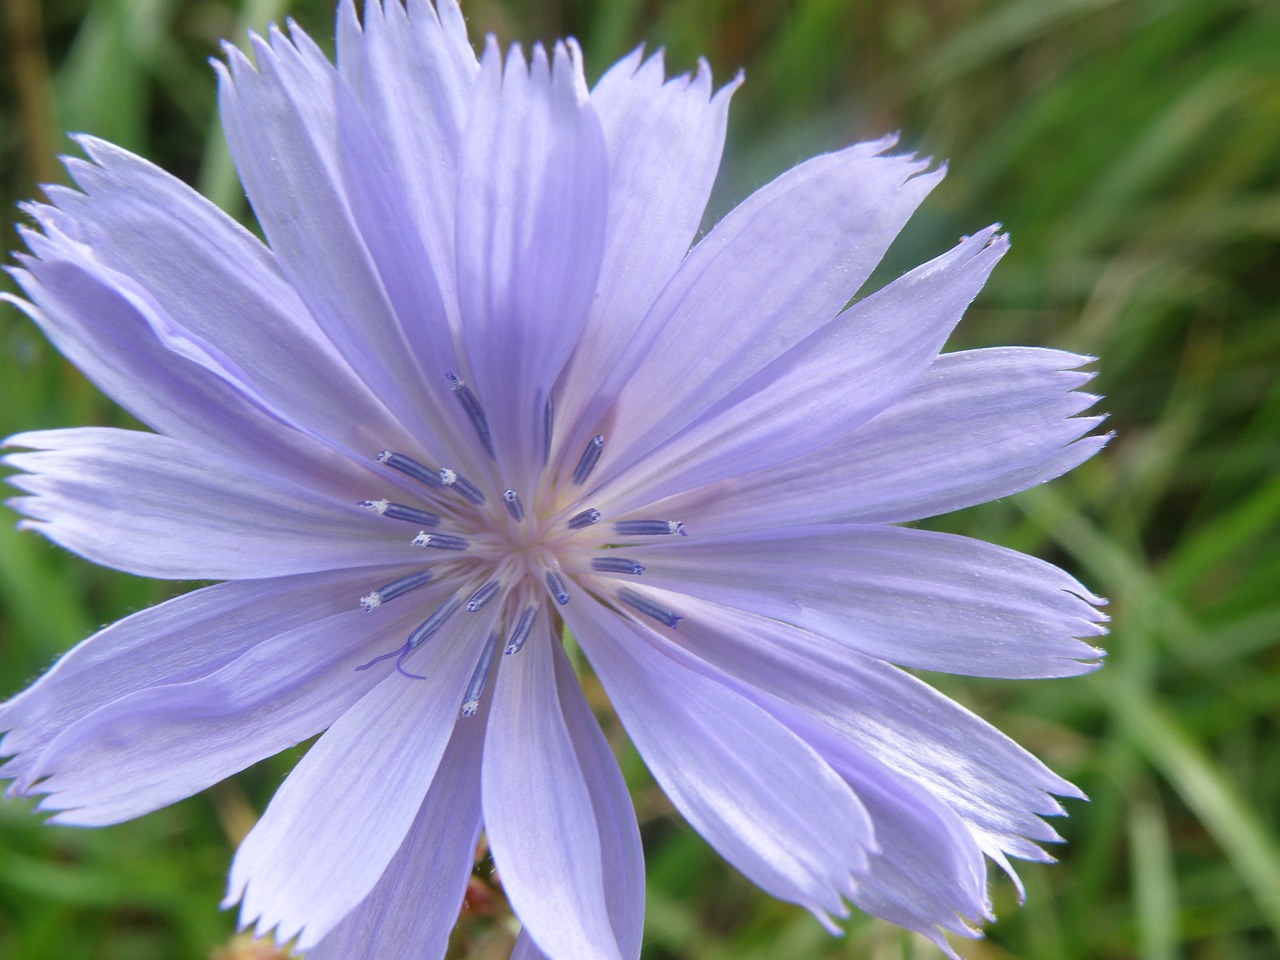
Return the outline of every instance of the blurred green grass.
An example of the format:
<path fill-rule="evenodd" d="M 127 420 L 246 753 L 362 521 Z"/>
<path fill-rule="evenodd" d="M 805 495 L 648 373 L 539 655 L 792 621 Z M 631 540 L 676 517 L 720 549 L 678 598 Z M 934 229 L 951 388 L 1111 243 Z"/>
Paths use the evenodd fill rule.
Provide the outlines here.
<path fill-rule="evenodd" d="M 1015 684 L 930 677 L 1080 783 L 1093 801 L 1071 804 L 1058 866 L 1025 866 L 1028 902 L 1020 909 L 1008 880 L 993 883 L 999 922 L 963 952 L 974 960 L 1273 960 L 1280 955 L 1280 652 L 1280 442 L 1280 6 L 1260 0 L 563 0 L 475 0 L 465 6 L 475 35 L 492 30 L 505 40 L 579 36 L 595 74 L 642 40 L 667 47 L 670 67 L 687 70 L 704 53 L 722 80 L 746 67 L 713 209 L 717 214 L 783 168 L 812 153 L 896 128 L 908 147 L 951 160 L 951 174 L 889 254 L 884 277 L 936 253 L 960 235 L 998 219 L 1015 242 L 952 346 L 1012 343 L 1062 346 L 1102 357 L 1097 387 L 1118 437 L 1103 455 L 1057 483 L 934 523 L 1060 561 L 1113 600 L 1107 669 L 1083 680 Z M 332 36 L 330 4 L 313 0 L 55 0 L 6 0 L 0 90 L 0 182 L 8 209 L 60 174 L 52 155 L 72 150 L 63 129 L 110 137 L 188 179 L 237 216 L 248 215 L 216 127 L 211 57 L 219 39 L 292 15 L 318 39 Z M 232 918 L 216 909 L 233 843 L 291 765 L 287 756 L 260 765 L 226 786 L 136 822 L 97 832 L 43 827 L 23 803 L 0 803 L 0 956 L 17 960 L 203 960 L 231 940 Z M 758 894 L 681 824 L 618 736 L 643 821 L 650 887 L 646 958 L 871 958 L 885 960 L 937 956 L 933 949 L 878 922 L 855 917 L 844 940 L 830 940 L 806 914 Z M 0 693 L 14 692 L 94 627 L 163 598 L 175 589 L 91 567 L 0 521 Z M 126 422 L 12 310 L 0 311 L 0 435 L 37 427 Z M 456 941 L 457 957 L 503 956 L 509 915 L 478 886 Z M 5 249 L 17 244 L 6 216 Z"/>

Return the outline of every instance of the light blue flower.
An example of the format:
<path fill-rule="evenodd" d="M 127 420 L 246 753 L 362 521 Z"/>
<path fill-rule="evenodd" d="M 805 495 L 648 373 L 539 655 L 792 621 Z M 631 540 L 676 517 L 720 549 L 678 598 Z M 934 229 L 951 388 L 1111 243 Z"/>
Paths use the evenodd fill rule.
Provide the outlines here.
<path fill-rule="evenodd" d="M 845 309 L 942 172 L 880 140 L 809 160 L 758 190 L 691 249 L 719 161 L 732 83 L 714 90 L 707 67 L 667 81 L 661 57 L 627 56 L 588 91 L 576 44 L 473 53 L 454 0 L 339 9 L 336 69 L 300 30 L 253 39 L 253 61 L 230 47 L 220 71 L 223 125 L 266 244 L 165 172 L 108 143 L 81 137 L 88 159 L 67 161 L 75 183 L 30 206 L 15 303 L 100 387 L 156 432 L 87 428 L 25 433 L 9 439 L 21 523 L 92 561 L 145 576 L 226 581 L 138 613 L 88 639 L 0 711 L 2 774 L 66 824 L 112 824 L 173 802 L 321 732 L 238 851 L 227 894 L 247 925 L 297 943 L 311 960 L 442 957 L 483 830 L 523 930 L 515 955 L 573 960 L 638 957 L 644 916 L 641 838 L 623 781 L 561 645 L 562 624 L 577 639 L 653 775 L 690 823 L 751 881 L 833 926 L 851 904 L 946 943 L 990 917 L 985 860 L 1041 859 L 1059 796 L 1080 793 L 998 732 L 899 668 L 1016 678 L 1076 675 L 1097 665 L 1101 601 L 1057 567 L 983 542 L 896 525 L 1010 494 L 1069 470 L 1101 448 L 1081 356 L 1028 347 L 939 353 L 1008 244 L 992 227 Z"/>

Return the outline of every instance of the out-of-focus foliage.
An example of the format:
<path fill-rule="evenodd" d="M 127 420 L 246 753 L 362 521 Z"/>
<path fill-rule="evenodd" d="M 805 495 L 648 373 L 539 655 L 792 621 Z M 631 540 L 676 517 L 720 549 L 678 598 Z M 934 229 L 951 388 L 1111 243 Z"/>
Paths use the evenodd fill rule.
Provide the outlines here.
<path fill-rule="evenodd" d="M 890 254 L 881 278 L 938 252 L 959 235 L 999 219 L 1015 244 L 961 329 L 959 346 L 1017 343 L 1063 346 L 1102 357 L 1097 384 L 1119 438 L 1095 461 L 1053 485 L 935 523 L 1055 559 L 1113 598 L 1109 666 L 1088 679 L 1017 684 L 933 678 L 1085 787 L 1093 802 L 1072 804 L 1059 866 L 1026 866 L 1027 905 L 1003 876 L 993 886 L 999 922 L 964 952 L 974 960 L 1266 960 L 1280 955 L 1280 650 L 1280 389 L 1280 6 L 1260 0 L 474 0 L 466 7 L 475 34 L 493 30 L 504 40 L 579 36 L 595 73 L 641 41 L 666 46 L 669 65 L 683 71 L 704 53 L 722 80 L 745 67 L 714 214 L 803 156 L 897 128 L 906 147 L 950 159 L 953 172 Z M 6 0 L 0 66 L 0 182 L 9 212 L 42 181 L 63 179 L 53 155 L 73 149 L 61 130 L 90 131 L 138 151 L 194 183 L 237 216 L 249 216 L 217 129 L 212 72 L 204 65 L 219 40 L 293 15 L 318 39 L 332 34 L 329 2 L 308 0 L 56 0 Z M 282 756 L 208 793 L 136 822 L 96 832 L 44 827 L 24 803 L 0 803 L 0 956 L 17 960 L 261 960 L 272 955 L 232 938 L 232 918 L 216 910 L 230 853 L 294 759 Z M 843 941 L 830 939 L 807 914 L 764 897 L 731 871 L 672 814 L 613 724 L 642 819 L 650 887 L 646 958 L 930 958 L 936 951 L 886 925 L 855 916 Z M 172 594 L 175 587 L 115 575 L 66 555 L 0 521 L 0 694 L 15 691 L 91 629 Z M 125 421 L 11 309 L 0 313 L 0 431 Z M 456 939 L 457 958 L 504 957 L 512 924 L 497 882 L 482 859 Z"/>

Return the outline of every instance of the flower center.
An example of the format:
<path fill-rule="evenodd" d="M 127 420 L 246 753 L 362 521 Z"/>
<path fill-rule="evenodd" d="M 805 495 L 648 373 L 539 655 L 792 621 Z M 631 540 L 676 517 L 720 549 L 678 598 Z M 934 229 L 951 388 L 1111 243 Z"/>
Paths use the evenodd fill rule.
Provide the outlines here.
<path fill-rule="evenodd" d="M 645 574 L 644 564 L 626 555 L 626 548 L 654 538 L 687 536 L 682 522 L 664 519 L 609 518 L 605 509 L 582 505 L 582 489 L 600 461 L 606 438 L 598 434 L 587 442 L 565 482 L 546 488 L 559 491 L 557 510 L 544 490 L 497 489 L 486 477 L 469 478 L 450 466 L 433 467 L 401 452 L 383 450 L 375 461 L 413 481 L 411 504 L 382 499 L 361 501 L 358 506 L 417 532 L 405 535 L 408 542 L 423 551 L 420 568 L 377 587 L 358 601 L 368 613 L 431 584 L 447 587 L 445 596 L 397 649 L 374 658 L 357 669 L 365 670 L 391 658 L 403 676 L 425 679 L 404 666 L 408 658 L 456 617 L 476 612 L 494 603 L 501 605 L 497 630 L 486 640 L 463 699 L 462 716 L 476 713 L 501 645 L 506 656 L 519 653 L 541 616 L 549 627 L 557 620 L 556 608 L 570 602 L 575 589 L 589 593 L 628 615 L 640 614 L 668 628 L 675 628 L 682 617 L 628 584 Z M 496 461 L 492 436 L 481 404 L 465 382 L 451 374 L 451 388 L 485 455 Z M 542 424 L 544 469 L 550 469 L 553 405 L 548 400 Z"/>

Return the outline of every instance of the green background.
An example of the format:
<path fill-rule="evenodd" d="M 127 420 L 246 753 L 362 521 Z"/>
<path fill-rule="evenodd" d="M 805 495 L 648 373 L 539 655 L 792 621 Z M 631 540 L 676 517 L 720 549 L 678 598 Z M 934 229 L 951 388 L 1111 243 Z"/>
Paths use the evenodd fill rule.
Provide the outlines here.
<path fill-rule="evenodd" d="M 1272 960 L 1280 956 L 1280 652 L 1280 475 L 1280 5 L 1249 0 L 617 0 L 595 3 L 475 0 L 466 6 L 474 38 L 490 30 L 506 41 L 578 36 L 593 77 L 640 41 L 667 46 L 669 67 L 683 72 L 705 53 L 721 81 L 745 67 L 713 215 L 804 156 L 897 129 L 907 147 L 951 160 L 951 174 L 890 252 L 881 280 L 942 251 L 960 235 L 1000 220 L 1015 241 L 951 346 L 1017 344 L 1060 346 L 1101 357 L 1096 385 L 1118 437 L 1100 457 L 1052 485 L 930 523 L 1059 561 L 1113 601 L 1107 668 L 1085 679 L 1016 683 L 929 677 L 1035 751 L 1093 797 L 1071 804 L 1059 866 L 1025 865 L 1026 906 L 1003 876 L 993 880 L 998 920 L 982 942 L 960 944 L 967 957 L 1048 960 Z M 322 43 L 333 35 L 328 3 L 247 0 L 6 0 L 0 74 L 0 169 L 6 250 L 15 248 L 13 202 L 37 194 L 37 183 L 64 179 L 54 155 L 72 149 L 62 130 L 93 132 L 151 157 L 242 218 L 247 212 L 216 126 L 212 70 L 217 41 L 292 15 Z M 43 826 L 25 802 L 0 802 L 0 957 L 18 960 L 182 960 L 263 957 L 232 938 L 232 916 L 217 909 L 229 856 L 296 757 L 284 755 L 204 794 L 135 822 L 97 832 Z M 856 915 L 844 939 L 830 939 L 805 912 L 760 895 L 675 817 L 613 723 L 609 725 L 636 796 L 647 851 L 649 887 L 645 958 L 936 958 L 934 948 L 885 924 Z M 0 518 L 0 696 L 16 691 L 91 630 L 182 589 L 99 570 L 13 527 Z M 12 309 L 0 308 L 0 435 L 38 427 L 127 422 Z M 514 923 L 486 864 L 481 863 L 452 955 L 504 958 Z"/>

